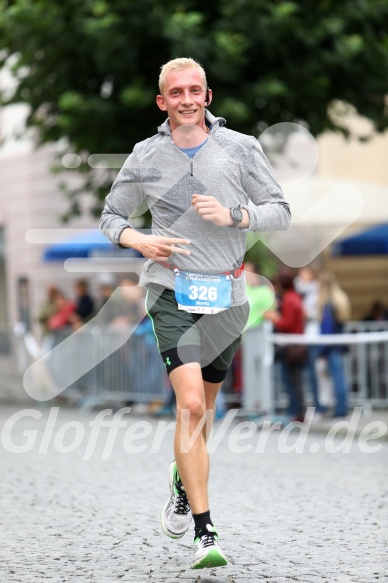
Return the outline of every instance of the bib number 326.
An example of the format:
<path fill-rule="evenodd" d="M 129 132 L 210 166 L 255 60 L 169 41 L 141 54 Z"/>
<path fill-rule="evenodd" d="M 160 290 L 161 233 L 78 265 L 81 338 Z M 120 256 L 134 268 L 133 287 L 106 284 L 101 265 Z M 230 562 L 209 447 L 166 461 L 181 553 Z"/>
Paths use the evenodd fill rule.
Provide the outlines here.
<path fill-rule="evenodd" d="M 213 286 L 207 287 L 203 285 L 200 286 L 192 285 L 188 287 L 190 292 L 189 295 L 189 300 L 195 300 L 199 299 L 200 300 L 213 302 L 217 300 L 218 295 L 217 288 Z"/>
<path fill-rule="evenodd" d="M 229 308 L 231 305 L 231 281 L 229 277 L 225 275 L 217 274 L 213 275 L 184 272 L 180 272 L 176 274 L 175 283 L 175 295 L 179 309 L 194 313 L 210 314 L 214 314 Z"/>

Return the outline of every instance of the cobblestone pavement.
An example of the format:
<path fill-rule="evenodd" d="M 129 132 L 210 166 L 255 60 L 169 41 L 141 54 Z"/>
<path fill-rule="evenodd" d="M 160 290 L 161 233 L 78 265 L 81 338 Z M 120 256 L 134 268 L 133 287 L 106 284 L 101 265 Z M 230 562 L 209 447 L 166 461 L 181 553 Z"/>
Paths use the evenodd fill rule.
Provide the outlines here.
<path fill-rule="evenodd" d="M 342 582 L 367 583 L 388 581 L 387 572 L 387 459 L 388 441 L 373 440 L 377 451 L 365 454 L 356 440 L 348 453 L 327 451 L 327 435 L 308 434 L 303 453 L 281 453 L 279 432 L 259 432 L 239 442 L 239 446 L 251 444 L 251 451 L 234 453 L 232 426 L 227 430 L 220 444 L 211 455 L 210 499 L 213 520 L 219 529 L 221 546 L 229 558 L 228 567 L 191 571 L 192 549 L 192 531 L 177 542 L 163 536 L 159 523 L 160 511 L 168 495 L 167 469 L 172 457 L 172 430 L 160 442 L 154 435 L 163 428 L 157 421 L 126 414 L 123 418 L 126 427 L 117 427 L 117 435 L 106 426 L 96 437 L 88 423 L 96 418 L 97 412 L 31 408 L 40 419 L 24 416 L 18 420 L 11 417 L 19 409 L 3 405 L 0 411 L 0 424 L 2 429 L 0 498 L 1 510 L 0 581 L 7 582 L 132 582 L 271 583 L 329 583 Z M 26 451 L 19 454 L 8 450 L 24 444 Z M 130 447 L 144 449 L 137 453 L 127 453 Z M 67 447 L 74 450 L 67 453 L 56 451 Z M 288 445 L 297 437 L 288 434 Z M 114 451 L 106 455 L 111 444 Z M 337 446 L 344 438 L 338 437 Z"/>

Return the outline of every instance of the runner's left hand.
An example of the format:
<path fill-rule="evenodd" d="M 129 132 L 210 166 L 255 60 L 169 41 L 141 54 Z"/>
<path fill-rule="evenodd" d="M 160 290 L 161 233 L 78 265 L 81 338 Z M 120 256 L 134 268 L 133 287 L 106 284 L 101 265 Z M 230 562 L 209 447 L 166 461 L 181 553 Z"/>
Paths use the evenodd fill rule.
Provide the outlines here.
<path fill-rule="evenodd" d="M 232 220 L 230 214 L 230 209 L 223 207 L 215 197 L 196 194 L 192 194 L 192 205 L 196 211 L 201 217 L 204 220 L 213 222 L 216 225 L 222 227 L 232 225 Z"/>

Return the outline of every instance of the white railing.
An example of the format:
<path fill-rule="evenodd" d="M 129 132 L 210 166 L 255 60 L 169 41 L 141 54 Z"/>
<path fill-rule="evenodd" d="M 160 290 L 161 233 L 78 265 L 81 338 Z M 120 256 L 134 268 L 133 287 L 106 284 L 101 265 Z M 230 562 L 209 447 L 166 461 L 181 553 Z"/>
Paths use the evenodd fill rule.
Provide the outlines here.
<path fill-rule="evenodd" d="M 299 335 L 273 334 L 269 336 L 268 341 L 279 345 L 294 344 L 316 345 L 320 346 L 329 345 L 339 345 L 347 347 L 343 355 L 346 378 L 349 388 L 349 403 L 354 406 L 359 405 L 367 407 L 388 407 L 388 322 L 349 322 L 345 325 L 343 334 L 333 335 Z M 306 377 L 304 384 L 305 394 L 308 394 L 308 382 Z M 284 394 L 278 392 L 277 402 L 283 398 Z M 275 384 L 279 385 L 279 380 L 277 376 Z"/>
<path fill-rule="evenodd" d="M 37 384 L 37 395 L 40 383 L 48 391 L 51 385 L 55 394 L 63 393 L 89 405 L 112 401 L 144 403 L 164 400 L 170 389 L 166 373 L 157 349 L 153 334 L 147 328 L 144 332 L 130 328 L 88 326 L 74 334 L 69 330 L 46 337 L 42 345 L 38 344 L 31 334 L 21 333 L 17 336 L 7 328 L 0 327 L 0 352 L 1 384 L 6 384 L 8 380 L 17 378 L 21 386 L 24 371 L 32 365 L 35 369 L 32 377 Z M 346 325 L 345 333 L 337 336 L 273 335 L 266 325 L 245 332 L 242 345 L 242 355 L 245 374 L 241 404 L 245 409 L 267 411 L 286 403 L 286 398 L 273 361 L 274 343 L 345 344 L 349 347 L 344 355 L 345 370 L 350 391 L 349 399 L 350 405 L 367 405 L 375 407 L 388 407 L 388 322 L 351 322 Z M 241 395 L 234 393 L 229 374 L 223 389 L 227 401 L 238 403 Z M 306 374 L 305 393 L 309 404 L 309 388 Z"/>

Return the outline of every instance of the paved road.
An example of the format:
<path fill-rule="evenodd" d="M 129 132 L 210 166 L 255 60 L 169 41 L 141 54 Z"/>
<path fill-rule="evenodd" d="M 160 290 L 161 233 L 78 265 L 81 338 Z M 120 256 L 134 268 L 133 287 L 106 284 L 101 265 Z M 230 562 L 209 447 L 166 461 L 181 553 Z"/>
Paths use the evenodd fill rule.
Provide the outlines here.
<path fill-rule="evenodd" d="M 0 580 L 6 582 L 130 582 L 273 583 L 367 583 L 388 581 L 387 572 L 387 441 L 373 441 L 378 451 L 365 454 L 356 440 L 348 453 L 327 451 L 334 447 L 323 432 L 309 434 L 302 453 L 279 451 L 296 440 L 296 432 L 281 443 L 278 432 L 260 432 L 239 442 L 233 440 L 232 425 L 212 454 L 211 497 L 212 517 L 220 532 L 220 542 L 229 559 L 229 566 L 212 570 L 194 571 L 189 568 L 192 557 L 192 531 L 178 542 L 163 536 L 159 524 L 159 512 L 168 495 L 167 469 L 171 460 L 172 442 L 171 430 L 161 441 L 154 436 L 163 428 L 153 420 L 143 420 L 130 414 L 124 416 L 125 427 L 118 428 L 116 439 L 108 427 L 101 429 L 95 440 L 97 429 L 89 426 L 98 413 L 32 407 L 30 414 L 38 417 L 11 418 L 18 408 L 2 406 L 0 414 L 2 432 L 0 499 Z M 252 447 L 244 453 L 230 451 L 244 444 Z M 11 450 L 24 445 L 26 452 L 17 454 Z M 110 438 L 113 450 L 110 456 L 108 451 Z M 133 453 L 133 448 L 143 448 L 141 453 Z M 333 445 L 338 446 L 344 438 L 339 438 Z M 67 447 L 75 451 L 60 452 Z"/>

